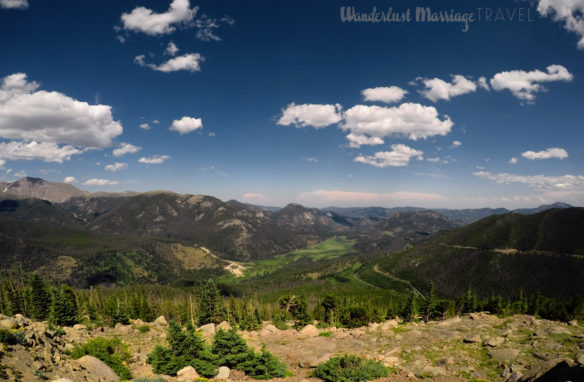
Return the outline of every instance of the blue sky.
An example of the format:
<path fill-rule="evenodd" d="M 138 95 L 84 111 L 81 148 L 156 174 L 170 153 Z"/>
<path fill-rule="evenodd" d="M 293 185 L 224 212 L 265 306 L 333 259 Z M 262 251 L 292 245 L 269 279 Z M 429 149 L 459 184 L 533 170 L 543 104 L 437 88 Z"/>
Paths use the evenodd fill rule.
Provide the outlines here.
<path fill-rule="evenodd" d="M 475 207 L 522 207 L 562 201 L 584 206 L 584 20 L 584 1 L 369 1 L 202 1 L 174 0 L 100 1 L 0 0 L 0 176 L 7 182 L 25 175 L 61 182 L 66 181 L 88 191 L 159 190 L 208 195 L 266 205 L 284 205 L 292 201 L 309 206 L 415 206 L 460 208 Z M 467 32 L 463 22 L 430 22 L 416 19 L 416 7 L 470 17 Z M 340 7 L 348 7 L 358 17 L 382 17 L 381 12 L 410 13 L 410 21 L 377 22 L 342 20 Z"/>

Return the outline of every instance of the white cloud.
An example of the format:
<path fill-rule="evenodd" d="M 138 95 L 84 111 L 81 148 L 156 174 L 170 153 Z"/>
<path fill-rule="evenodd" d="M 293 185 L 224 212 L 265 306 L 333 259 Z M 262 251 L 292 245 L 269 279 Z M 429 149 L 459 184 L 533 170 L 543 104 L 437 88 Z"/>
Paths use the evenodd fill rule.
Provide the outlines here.
<path fill-rule="evenodd" d="M 395 144 L 391 146 L 392 151 L 378 152 L 371 156 L 359 156 L 354 159 L 355 162 L 359 162 L 382 168 L 389 167 L 400 167 L 408 165 L 412 157 L 422 160 L 423 152 L 409 147 L 402 144 Z"/>
<path fill-rule="evenodd" d="M 118 147 L 112 151 L 113 156 L 118 157 L 122 156 L 126 154 L 131 154 L 136 153 L 141 150 L 141 147 L 136 146 L 128 143 L 120 143 Z"/>
<path fill-rule="evenodd" d="M 326 206 L 334 205 L 337 206 L 368 206 L 379 205 L 383 206 L 410 205 L 415 204 L 415 205 L 439 202 L 447 200 L 444 196 L 437 194 L 410 192 L 372 193 L 366 192 L 356 192 L 336 190 L 315 190 L 317 191 L 306 192 L 299 195 L 297 200 L 302 203 L 311 205 Z"/>
<path fill-rule="evenodd" d="M 436 109 L 431 106 L 425 106 L 413 103 L 404 103 L 397 107 L 388 107 L 357 105 L 343 113 L 344 121 L 341 125 L 342 129 L 350 132 L 358 136 L 362 136 L 367 135 L 373 137 L 381 138 L 391 136 L 403 136 L 412 140 L 423 139 L 431 136 L 440 135 L 445 135 L 449 133 L 453 123 L 447 115 L 441 120 Z"/>
<path fill-rule="evenodd" d="M 424 84 L 425 89 L 419 91 L 419 93 L 428 99 L 434 102 L 441 100 L 449 100 L 453 97 L 473 92 L 475 92 L 477 88 L 476 84 L 462 75 L 452 75 L 452 82 L 447 82 L 439 78 L 427 79 L 420 78 L 419 80 Z"/>
<path fill-rule="evenodd" d="M 106 179 L 92 178 L 83 183 L 84 185 L 95 186 L 111 186 L 119 184 L 119 182 L 118 181 L 110 180 Z"/>
<path fill-rule="evenodd" d="M 537 10 L 543 17 L 552 16 L 554 21 L 563 23 L 566 30 L 576 33 L 580 39 L 577 45 L 579 49 L 584 49 L 584 1 L 580 0 L 539 0 Z"/>
<path fill-rule="evenodd" d="M 148 157 L 141 157 L 138 162 L 140 163 L 149 164 L 161 164 L 163 163 L 171 157 L 167 155 L 154 155 L 156 156 Z"/>
<path fill-rule="evenodd" d="M 478 86 L 485 90 L 489 91 L 490 89 L 487 78 L 483 76 L 478 79 Z"/>
<path fill-rule="evenodd" d="M 249 202 L 256 203 L 261 202 L 265 199 L 265 195 L 260 193 L 246 193 L 242 195 L 242 200 Z"/>
<path fill-rule="evenodd" d="M 340 104 L 330 105 L 332 104 L 304 104 L 298 105 L 291 103 L 282 112 L 282 117 L 276 122 L 280 125 L 294 125 L 298 128 L 311 126 L 318 129 L 333 124 L 337 123 L 342 119 L 340 112 L 342 108 Z"/>
<path fill-rule="evenodd" d="M 521 153 L 522 157 L 530 160 L 543 159 L 564 159 L 568 157 L 568 154 L 566 150 L 562 148 L 548 148 L 547 150 L 536 152 L 532 151 L 528 151 Z"/>
<path fill-rule="evenodd" d="M 188 25 L 194 18 L 199 7 L 190 8 L 190 0 L 173 0 L 168 11 L 161 13 L 157 13 L 150 9 L 141 6 L 135 8 L 129 13 L 123 13 L 121 17 L 123 28 L 129 30 L 136 32 L 141 32 L 152 36 L 172 33 L 176 30 L 176 26 L 183 25 Z"/>
<path fill-rule="evenodd" d="M 145 130 L 149 130 L 150 129 L 150 125 L 147 123 L 142 123 L 141 125 L 140 123 L 140 128 Z"/>
<path fill-rule="evenodd" d="M 115 172 L 118 171 L 122 170 L 127 169 L 128 165 L 125 163 L 115 162 L 117 163 L 113 164 L 106 165 L 104 169 L 107 171 Z"/>
<path fill-rule="evenodd" d="M 28 0 L 0 0 L 0 8 L 9 9 L 25 9 L 29 7 L 29 5 Z"/>
<path fill-rule="evenodd" d="M 305 161 L 313 163 L 318 163 L 318 158 L 314 157 L 308 157 L 304 158 L 305 160 Z"/>
<path fill-rule="evenodd" d="M 512 157 L 509 161 L 510 164 L 516 164 L 518 162 L 518 158 L 514 157 Z"/>
<path fill-rule="evenodd" d="M 19 171 L 15 173 L 14 172 L 14 176 L 19 178 L 26 177 L 27 175 L 26 171 L 22 170 Z"/>
<path fill-rule="evenodd" d="M 135 57 L 134 62 L 143 67 L 147 67 L 160 72 L 168 73 L 183 70 L 191 72 L 196 72 L 201 70 L 200 66 L 200 62 L 204 61 L 204 58 L 198 53 L 190 53 L 180 56 L 174 57 L 159 65 L 144 62 L 145 55 L 140 55 Z"/>
<path fill-rule="evenodd" d="M 525 184 L 535 188 L 556 189 L 564 190 L 584 187 L 584 176 L 580 175 L 547 176 L 541 175 L 535 175 L 529 176 L 505 173 L 494 174 L 490 172 L 482 171 L 472 173 L 477 177 L 494 181 L 501 184 L 516 183 Z"/>
<path fill-rule="evenodd" d="M 64 163 L 62 162 L 68 160 L 72 157 L 70 156 L 82 154 L 84 152 L 73 146 L 69 145 L 60 146 L 55 143 L 47 142 L 25 141 L 12 141 L 0 143 L 0 158 L 7 160 L 42 160 L 46 162 Z"/>
<path fill-rule="evenodd" d="M 378 137 L 369 137 L 365 135 L 361 135 L 351 133 L 346 136 L 349 141 L 349 147 L 357 148 L 363 145 L 375 145 L 384 144 L 384 140 Z"/>
<path fill-rule="evenodd" d="M 454 142 L 453 140 L 451 147 L 449 148 L 457 148 L 461 146 L 463 144 L 460 141 L 456 140 Z"/>
<path fill-rule="evenodd" d="M 196 37 L 203 41 L 219 41 L 222 39 L 215 34 L 215 29 L 217 29 L 223 24 L 232 25 L 234 24 L 234 20 L 228 17 L 226 17 L 219 19 L 210 18 L 203 14 L 201 17 L 195 20 L 194 24 L 197 29 Z"/>
<path fill-rule="evenodd" d="M 389 87 L 382 87 L 370 88 L 366 89 L 361 92 L 363 96 L 365 101 L 379 101 L 387 103 L 391 103 L 401 101 L 408 92 L 405 90 L 396 86 Z"/>
<path fill-rule="evenodd" d="M 442 160 L 438 157 L 433 157 L 425 159 L 429 162 L 433 163 L 437 163 L 441 161 Z"/>
<path fill-rule="evenodd" d="M 28 141 L 33 140 L 38 142 L 65 143 L 82 147 L 101 148 L 110 146 L 114 138 L 122 134 L 123 129 L 120 123 L 113 120 L 110 106 L 104 105 L 93 105 L 73 99 L 61 93 L 38 90 L 39 84 L 35 82 L 28 82 L 26 73 L 16 73 L 3 78 L 0 88 L 0 138 L 13 139 Z"/>
<path fill-rule="evenodd" d="M 539 70 L 535 70 L 528 72 L 521 70 L 516 70 L 497 73 L 490 81 L 491 87 L 495 90 L 499 91 L 507 89 L 511 91 L 514 96 L 520 100 L 532 103 L 535 98 L 535 93 L 546 91 L 541 82 L 564 81 L 572 81 L 573 77 L 571 73 L 564 67 L 560 65 L 551 65 L 547 67 L 547 73 L 543 72 Z"/>
<path fill-rule="evenodd" d="M 195 118 L 184 116 L 179 120 L 174 120 L 169 130 L 178 131 L 181 135 L 184 134 L 189 133 L 198 129 L 202 128 L 202 118 Z"/>
<path fill-rule="evenodd" d="M 171 41 L 166 48 L 164 53 L 171 56 L 175 56 L 178 51 L 180 50 L 175 43 Z"/>
<path fill-rule="evenodd" d="M 77 179 L 75 177 L 71 176 L 67 176 L 66 178 L 65 176 L 64 183 L 65 183 L 74 184 L 72 183 L 77 183 Z"/>
<path fill-rule="evenodd" d="M 155 124 L 160 124 L 160 121 L 158 120 L 153 120 L 152 123 Z"/>

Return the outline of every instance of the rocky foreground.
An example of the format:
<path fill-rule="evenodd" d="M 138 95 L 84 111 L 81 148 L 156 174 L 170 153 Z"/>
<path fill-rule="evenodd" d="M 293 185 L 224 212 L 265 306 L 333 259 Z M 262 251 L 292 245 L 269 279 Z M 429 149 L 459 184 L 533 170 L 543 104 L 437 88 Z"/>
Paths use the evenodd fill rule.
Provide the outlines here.
<path fill-rule="evenodd" d="M 538 319 L 525 315 L 502 318 L 483 313 L 475 313 L 442 321 L 401 325 L 395 320 L 356 329 L 318 328 L 310 324 L 299 331 L 292 329 L 280 330 L 267 322 L 260 331 L 242 332 L 249 345 L 259 349 L 264 346 L 284 362 L 293 375 L 285 381 L 319 381 L 310 377 L 312 369 L 336 355 L 355 354 L 378 360 L 395 371 L 391 376 L 377 381 L 414 381 L 422 378 L 438 381 L 462 381 L 475 380 L 498 381 L 541 381 L 553 374 L 569 376 L 563 379 L 554 377 L 553 381 L 584 381 L 584 328 L 574 320 L 568 324 Z M 94 337 L 117 337 L 130 346 L 133 356 L 128 365 L 135 377 L 154 377 L 151 368 L 146 362 L 147 354 L 158 344 L 165 344 L 167 322 L 162 316 L 150 325 L 137 320 L 130 325 L 117 324 L 115 328 L 89 328 L 84 325 L 64 328 L 66 334 L 60 335 L 54 330 L 50 330 L 46 322 L 34 322 L 20 315 L 13 317 L 0 316 L 0 328 L 22 332 L 27 345 L 2 346 L 2 361 L 10 380 L 35 381 L 44 380 L 64 382 L 74 381 L 107 382 L 120 380 L 109 367 L 93 357 L 86 356 L 78 360 L 71 359 L 67 354 L 74 346 Z M 252 379 L 240 372 L 223 368 L 217 378 L 229 381 L 247 381 Z M 217 326 L 210 324 L 198 329 L 209 342 L 218 327 L 228 328 L 227 322 Z M 196 373 L 192 368 L 175 377 L 161 376 L 168 381 L 192 381 Z M 136 329 L 145 325 L 151 326 L 147 333 Z"/>

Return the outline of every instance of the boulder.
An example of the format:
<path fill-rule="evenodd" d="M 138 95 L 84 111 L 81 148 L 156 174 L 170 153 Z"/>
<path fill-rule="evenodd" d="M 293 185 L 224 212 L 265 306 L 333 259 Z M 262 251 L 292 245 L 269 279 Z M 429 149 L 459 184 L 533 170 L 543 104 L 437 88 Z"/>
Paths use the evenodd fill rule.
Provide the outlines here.
<path fill-rule="evenodd" d="M 584 366 L 584 350 L 580 350 L 577 354 L 575 360 L 579 365 Z"/>
<path fill-rule="evenodd" d="M 519 350 L 510 348 L 503 348 L 501 349 L 494 349 L 490 350 L 488 354 L 490 358 L 494 360 L 494 361 L 506 363 L 511 361 L 515 359 L 519 354 Z"/>
<path fill-rule="evenodd" d="M 75 382 L 70 379 L 66 378 L 57 378 L 59 379 L 55 379 L 50 382 Z"/>
<path fill-rule="evenodd" d="M 461 318 L 457 316 L 457 317 L 450 318 L 440 322 L 435 326 L 439 327 L 448 327 L 454 324 L 460 323 L 461 322 Z"/>
<path fill-rule="evenodd" d="M 0 327 L 8 329 L 15 328 L 19 327 L 18 326 L 18 323 L 16 319 L 12 317 L 10 317 L 0 320 Z"/>
<path fill-rule="evenodd" d="M 576 326 L 574 327 L 578 326 L 578 321 L 577 319 L 573 319 L 569 321 L 568 325 L 572 326 Z"/>
<path fill-rule="evenodd" d="M 117 333 L 124 334 L 132 334 L 133 332 L 133 328 L 129 325 L 125 325 L 121 323 L 116 323 L 115 327 L 114 328 Z"/>
<path fill-rule="evenodd" d="M 501 337 L 487 337 L 483 342 L 483 346 L 493 347 L 497 347 L 502 345 L 505 341 L 505 339 Z"/>
<path fill-rule="evenodd" d="M 154 322 L 155 325 L 162 326 L 167 326 L 168 324 L 168 323 L 164 316 L 159 316 Z"/>
<path fill-rule="evenodd" d="M 549 334 L 561 335 L 564 334 L 571 335 L 571 331 L 566 328 L 561 326 L 553 326 L 549 328 L 545 331 Z"/>
<path fill-rule="evenodd" d="M 91 377 L 98 381 L 101 380 L 111 382 L 119 382 L 120 380 L 119 376 L 107 365 L 102 361 L 92 356 L 87 355 L 82 357 L 76 361 L 78 365 L 86 370 Z"/>
<path fill-rule="evenodd" d="M 196 370 L 191 366 L 187 366 L 177 372 L 177 381 L 180 382 L 190 382 L 200 377 Z"/>
<path fill-rule="evenodd" d="M 221 322 L 221 323 L 217 325 L 215 329 L 218 331 L 219 330 L 229 331 L 232 327 L 231 326 L 228 322 L 224 321 Z"/>
<path fill-rule="evenodd" d="M 563 358 L 555 358 L 533 367 L 530 371 L 521 377 L 520 381 L 525 382 L 545 381 L 549 380 L 552 381 L 559 380 L 560 375 L 567 377 L 570 370 L 574 370 L 569 361 Z M 562 381 L 567 380 L 580 381 L 583 379 L 561 379 Z"/>
<path fill-rule="evenodd" d="M 229 368 L 225 366 L 220 366 L 222 367 L 219 367 L 217 375 L 213 378 L 216 380 L 225 380 L 229 379 L 230 374 L 230 370 Z"/>
<path fill-rule="evenodd" d="M 331 359 L 331 354 L 329 353 L 324 353 L 326 354 L 316 355 L 309 355 L 304 358 L 299 364 L 300 367 L 305 368 L 315 368 L 319 365 Z"/>
<path fill-rule="evenodd" d="M 17 323 L 17 325 L 20 329 L 20 327 L 25 327 L 30 325 L 31 321 L 25 317 L 21 314 L 16 314 L 14 317 Z"/>
<path fill-rule="evenodd" d="M 201 334 L 207 341 L 211 341 L 214 336 L 216 332 L 216 329 L 215 324 L 211 323 L 201 326 L 197 329 Z"/>
<path fill-rule="evenodd" d="M 87 329 L 87 326 L 82 324 L 75 324 L 73 327 L 74 330 L 83 330 Z"/>
<path fill-rule="evenodd" d="M 311 337 L 315 337 L 318 336 L 319 332 L 317 328 L 313 325 L 312 324 L 308 324 L 299 331 L 299 334 Z"/>
<path fill-rule="evenodd" d="M 479 343 L 481 342 L 481 338 L 479 334 L 475 334 L 477 335 L 470 335 L 463 338 L 463 342 L 466 343 Z"/>

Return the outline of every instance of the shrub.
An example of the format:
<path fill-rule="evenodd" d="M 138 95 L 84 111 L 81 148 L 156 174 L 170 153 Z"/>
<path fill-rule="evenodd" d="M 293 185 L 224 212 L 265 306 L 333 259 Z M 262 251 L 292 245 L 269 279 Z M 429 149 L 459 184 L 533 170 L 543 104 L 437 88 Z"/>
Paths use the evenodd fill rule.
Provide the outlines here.
<path fill-rule="evenodd" d="M 282 378 L 286 376 L 286 366 L 273 355 L 263 348 L 260 354 L 250 351 L 247 356 L 247 360 L 241 366 L 244 372 L 255 379 L 263 379 Z"/>
<path fill-rule="evenodd" d="M 250 351 L 250 350 L 245 341 L 237 332 L 235 329 L 225 331 L 221 329 L 215 334 L 212 346 L 212 353 L 217 356 L 219 365 L 224 365 L 234 369 L 239 369 L 243 362 L 247 361 Z"/>
<path fill-rule="evenodd" d="M 342 317 L 341 323 L 348 328 L 354 328 L 364 326 L 371 322 L 369 313 L 365 308 L 361 307 L 349 307 L 346 311 L 343 318 Z"/>
<path fill-rule="evenodd" d="M 168 339 L 169 347 L 156 346 L 152 353 L 149 354 L 147 362 L 151 363 L 154 372 L 173 376 L 181 369 L 190 365 L 194 367 L 198 373 L 206 377 L 212 377 L 218 372 L 214 361 L 216 357 L 208 350 L 199 334 L 195 333 L 194 328 L 190 324 L 184 329 L 174 321 L 170 321 L 168 329 Z"/>
<path fill-rule="evenodd" d="M 76 346 L 71 353 L 72 358 L 77 359 L 87 355 L 89 355 L 99 359 L 111 367 L 122 380 L 132 378 L 130 370 L 125 366 L 125 362 L 128 361 L 131 355 L 127 346 L 118 338 L 111 338 L 111 339 L 100 337 L 91 339 L 85 344 Z"/>
<path fill-rule="evenodd" d="M 5 345 L 15 345 L 18 343 L 17 339 L 11 331 L 4 329 L 0 329 L 0 343 L 4 344 Z"/>
<path fill-rule="evenodd" d="M 138 331 L 143 334 L 148 333 L 151 329 L 149 325 L 143 325 L 138 327 Z"/>
<path fill-rule="evenodd" d="M 386 377 L 389 373 L 389 369 L 380 364 L 379 362 L 362 358 L 355 355 L 347 355 L 340 357 L 335 357 L 317 367 L 313 374 L 315 376 L 329 382 L 356 382 L 372 380 L 379 378 Z"/>

